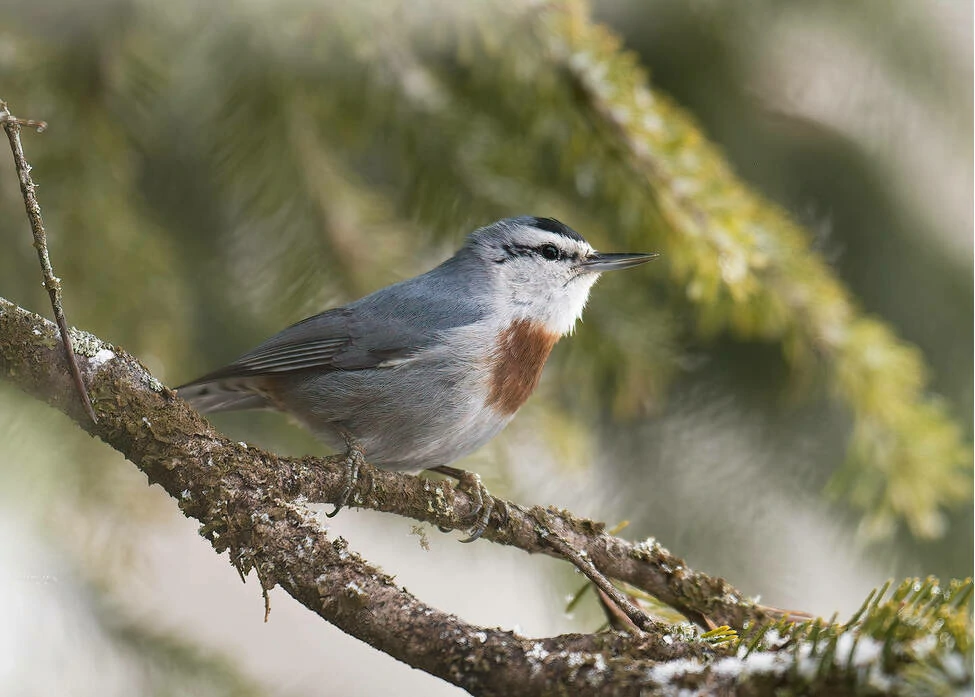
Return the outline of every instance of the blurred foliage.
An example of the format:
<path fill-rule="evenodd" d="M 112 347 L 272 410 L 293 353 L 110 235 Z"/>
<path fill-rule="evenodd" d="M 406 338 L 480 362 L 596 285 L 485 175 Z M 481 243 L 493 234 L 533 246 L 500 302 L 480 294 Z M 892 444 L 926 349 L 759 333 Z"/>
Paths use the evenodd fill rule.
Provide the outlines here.
<path fill-rule="evenodd" d="M 257 697 L 267 692 L 241 673 L 232 658 L 213 654 L 195 645 L 188 643 L 184 637 L 148 630 L 143 622 L 122 623 L 116 609 L 106 613 L 104 620 L 107 633 L 129 665 L 138 667 L 139 678 L 138 693 L 145 696 L 176 697 L 183 695 L 206 695 L 214 697 Z"/>
<path fill-rule="evenodd" d="M 869 31 L 885 4 L 808 3 L 608 2 L 595 5 L 645 60 L 592 18 L 584 2 L 318 2 L 98 0 L 81 5 L 5 0 L 0 25 L 0 93 L 17 115 L 50 121 L 45 135 L 24 134 L 71 322 L 132 351 L 169 384 L 195 377 L 295 320 L 428 268 L 452 252 L 471 228 L 520 213 L 558 216 L 602 249 L 663 252 L 655 267 L 601 283 L 577 335 L 558 349 L 538 398 L 548 409 L 546 438 L 565 451 L 571 432 L 598 422 L 605 443 L 628 439 L 705 362 L 724 379 L 770 384 L 792 404 L 832 397 L 849 425 L 848 459 L 832 471 L 829 489 L 872 538 L 907 531 L 917 538 L 944 535 L 949 514 L 957 530 L 971 528 L 957 506 L 971 501 L 970 409 L 971 360 L 970 323 L 971 270 L 929 244 L 923 215 L 884 207 L 843 179 L 853 203 L 839 251 L 787 191 L 785 171 L 814 171 L 784 155 L 763 170 L 757 151 L 766 149 L 731 90 L 743 90 L 741 56 L 727 46 L 763 13 L 814 11 L 854 27 L 897 74 L 942 112 L 947 88 L 900 50 L 908 37 L 922 53 L 935 39 L 912 34 L 917 22 L 899 21 L 890 44 Z M 95 448 L 73 433 L 32 472 L 7 471 L 2 479 L 30 489 L 39 470 L 72 503 L 54 522 L 68 526 L 74 512 L 114 501 L 126 515 L 140 506 L 134 483 L 106 496 L 125 475 L 102 466 Z M 0 205 L 5 222 L 0 293 L 36 310 L 46 309 L 14 177 L 2 175 Z M 31 429 L 50 427 L 51 420 L 4 390 L 2 429 L 30 449 Z M 788 133 L 821 159 L 827 142 L 846 155 L 823 179 L 836 179 L 854 158 L 838 141 Z M 639 504 L 647 462 L 635 462 L 624 474 L 633 507 Z M 896 336 L 907 333 L 935 363 L 934 379 L 949 400 L 933 396 L 922 354 Z M 248 423 L 274 444 L 305 449 L 260 420 Z M 756 188 L 745 184 L 703 130 L 720 139 Z M 951 563 L 970 567 L 970 545 L 960 544 Z M 648 80 L 643 64 L 650 64 L 676 100 Z M 905 256 L 931 272 L 917 277 Z"/>
<path fill-rule="evenodd" d="M 30 22 L 6 27 L 3 78 L 8 97 L 22 113 L 45 115 L 54 123 L 39 159 L 50 227 L 88 240 L 59 269 L 76 282 L 69 302 L 83 309 L 112 298 L 112 336 L 143 356 L 165 356 L 169 365 L 202 366 L 185 331 L 194 327 L 204 341 L 231 332 L 259 337 L 290 320 L 375 287 L 373 268 L 398 267 L 402 274 L 418 271 L 435 258 L 420 228 L 444 236 L 514 212 L 541 210 L 570 220 L 598 243 L 661 250 L 667 275 L 630 276 L 628 294 L 606 294 L 587 318 L 597 326 L 569 349 L 569 366 L 590 355 L 593 379 L 575 379 L 592 404 L 624 417 L 663 399 L 684 331 L 706 338 L 726 331 L 748 340 L 774 341 L 807 389 L 820 380 L 850 409 L 854 424 L 848 462 L 831 486 L 865 514 L 865 529 L 881 535 L 902 519 L 917 536 L 941 535 L 944 507 L 970 499 L 968 445 L 942 402 L 927 393 L 923 359 L 877 319 L 865 317 L 811 244 L 811 237 L 781 210 L 744 186 L 688 114 L 650 86 L 637 60 L 577 2 L 458 5 L 430 2 L 409 8 L 381 2 L 358 4 L 253 3 L 236 6 L 232 17 L 215 5 L 114 2 L 84 17 L 33 9 Z M 132 283 L 134 263 L 150 293 L 118 292 Z M 2 269 L 8 278 L 33 272 L 20 267 Z M 695 319 L 690 328 L 679 317 L 690 307 Z M 195 327 L 182 317 L 188 307 L 197 315 Z M 257 328 L 252 306 L 268 318 Z M 106 250 L 119 257 L 106 266 Z"/>

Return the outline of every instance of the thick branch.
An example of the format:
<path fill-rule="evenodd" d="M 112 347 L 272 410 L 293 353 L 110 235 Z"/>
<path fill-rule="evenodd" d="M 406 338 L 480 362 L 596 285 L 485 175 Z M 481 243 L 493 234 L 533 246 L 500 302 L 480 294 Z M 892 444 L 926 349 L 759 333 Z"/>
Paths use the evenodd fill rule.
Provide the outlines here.
<path fill-rule="evenodd" d="M 703 625 L 725 624 L 738 628 L 779 618 L 782 613 L 754 604 L 723 580 L 694 571 L 652 539 L 635 544 L 606 533 L 604 524 L 574 516 L 569 512 L 537 507 L 529 509 L 507 501 L 508 519 L 504 525 L 487 529 L 484 539 L 559 558 L 563 555 L 548 542 L 537 520 L 545 520 L 547 527 L 591 561 L 607 577 L 619 579 L 656 597 Z M 282 458 L 253 448 L 239 454 L 240 445 L 228 442 L 197 414 L 140 368 L 140 390 L 165 397 L 165 402 L 145 405 L 153 412 L 166 407 L 158 416 L 143 411 L 151 427 L 142 422 L 143 432 L 133 434 L 131 425 L 122 424 L 114 430 L 80 424 L 143 467 L 154 481 L 156 477 L 138 457 L 142 453 L 173 462 L 182 458 L 229 458 L 236 463 L 246 461 L 248 472 L 256 466 L 249 461 L 268 463 L 267 483 L 288 497 L 302 496 L 317 503 L 335 500 L 344 485 L 344 470 L 314 458 Z M 47 351 L 57 337 L 48 337 L 45 322 L 5 302 L 0 324 L 0 359 L 5 374 L 24 389 L 77 419 L 69 391 L 59 390 L 57 364 L 47 360 Z M 358 497 L 354 503 L 366 508 L 398 514 L 445 528 L 463 530 L 468 523 L 471 502 L 467 494 L 445 481 L 433 481 L 367 467 L 374 483 L 366 500 Z M 106 411 L 118 400 L 135 398 L 123 384 L 109 382 L 101 375 L 100 384 L 92 387 L 100 411 Z M 93 356 L 101 349 L 106 357 L 115 349 L 78 331 L 75 336 L 84 340 L 78 351 L 91 373 Z M 183 435 L 180 439 L 156 432 L 165 425 L 165 432 Z M 123 411 L 116 416 L 123 421 L 128 415 Z M 118 362 L 137 364 L 128 357 Z M 196 436 L 186 442 L 186 433 Z"/>
<path fill-rule="evenodd" d="M 802 662 L 797 642 L 750 654 L 739 649 L 737 657 L 702 640 L 685 626 L 633 635 L 615 632 L 527 639 L 511 632 L 474 626 L 425 604 L 394 584 L 393 579 L 349 549 L 344 538 L 331 540 L 303 504 L 305 490 L 337 494 L 343 474 L 331 460 L 283 458 L 228 440 L 154 378 L 134 358 L 84 332 L 73 331 L 82 369 L 91 386 L 99 423 L 92 423 L 75 397 L 69 375 L 59 359 L 60 339 L 53 324 L 0 298 L 0 376 L 67 414 L 84 429 L 116 448 L 177 500 L 183 513 L 202 521 L 201 532 L 219 552 L 226 550 L 242 574 L 254 568 L 265 590 L 277 585 L 329 622 L 387 654 L 477 694 L 664 695 L 687 688 L 700 694 L 765 695 L 780 687 L 804 685 L 811 695 L 870 694 L 846 667 L 855 658 L 852 649 L 843 661 L 823 658 L 811 684 L 788 667 Z M 726 584 L 680 568 L 656 569 L 666 561 L 682 564 L 655 544 L 632 545 L 604 533 L 601 525 L 555 511 L 544 511 L 545 527 L 556 528 L 594 560 L 633 578 L 679 578 L 678 589 L 686 592 L 700 579 L 724 588 Z M 375 508 L 403 513 L 439 524 L 462 527 L 469 499 L 448 485 L 375 470 Z M 533 551 L 547 551 L 529 520 L 531 514 L 510 504 L 509 523 L 491 537 Z M 703 586 L 697 607 L 723 609 L 735 605 L 705 596 L 711 586 Z M 762 610 L 743 602 L 742 616 L 761 617 Z M 425 501 L 425 514 L 418 514 L 417 501 Z"/>
<path fill-rule="evenodd" d="M 709 668 L 717 650 L 693 637 L 650 631 L 635 637 L 613 632 L 594 635 L 570 635 L 534 640 L 504 631 L 473 626 L 419 601 L 352 551 L 341 537 L 331 541 L 302 504 L 306 492 L 334 497 L 342 487 L 343 471 L 328 460 L 283 458 L 228 440 L 154 378 L 134 358 L 82 331 L 72 333 L 100 420 L 92 423 L 76 399 L 69 374 L 57 358 L 62 347 L 55 325 L 0 298 L 0 375 L 70 416 L 84 429 L 119 450 L 176 499 L 184 513 L 201 521 L 203 534 L 219 552 L 226 550 L 242 574 L 254 568 L 265 590 L 277 584 L 310 609 L 348 633 L 405 662 L 478 694 L 552 694 L 571 686 L 575 694 L 649 694 L 678 685 L 719 689 L 736 684 L 734 674 Z M 490 531 L 490 538 L 534 552 L 561 554 L 547 546 L 535 515 L 610 575 L 646 587 L 715 618 L 762 618 L 764 610 L 746 602 L 728 602 L 736 597 L 726 583 L 687 570 L 683 563 L 652 542 L 634 545 L 604 533 L 603 526 L 559 511 L 520 508 L 509 503 L 509 519 L 500 531 Z M 463 529 L 470 500 L 448 484 L 376 470 L 368 505 L 441 525 Z M 683 673 L 657 669 L 676 658 L 684 658 Z M 709 597 L 715 589 L 725 591 L 725 597 Z M 782 675 L 768 676 L 777 683 Z"/>
<path fill-rule="evenodd" d="M 544 694 L 566 681 L 580 679 L 592 687 L 592 694 L 626 694 L 628 684 L 636 694 L 647 670 L 657 661 L 683 657 L 707 659 L 714 653 L 706 643 L 665 641 L 663 635 L 648 633 L 635 638 L 619 633 L 563 636 L 539 640 L 526 639 L 510 632 L 473 626 L 419 601 L 351 550 L 343 538 L 331 540 L 302 504 L 302 490 L 339 491 L 341 470 L 322 460 L 283 458 L 228 440 L 154 378 L 131 356 L 80 331 L 73 334 L 100 418 L 97 424 L 89 420 L 75 398 L 69 375 L 58 359 L 61 343 L 53 324 L 0 298 L 0 375 L 70 416 L 84 429 L 118 449 L 175 498 L 184 513 L 201 521 L 203 534 L 219 552 L 226 550 L 243 574 L 254 568 L 265 589 L 278 585 L 310 609 L 348 633 L 401 660 L 478 694 Z M 467 504 L 466 497 L 443 484 L 378 472 L 375 487 L 385 501 L 421 496 L 430 502 Z M 461 516 L 450 507 L 436 521 L 448 523 Z"/>

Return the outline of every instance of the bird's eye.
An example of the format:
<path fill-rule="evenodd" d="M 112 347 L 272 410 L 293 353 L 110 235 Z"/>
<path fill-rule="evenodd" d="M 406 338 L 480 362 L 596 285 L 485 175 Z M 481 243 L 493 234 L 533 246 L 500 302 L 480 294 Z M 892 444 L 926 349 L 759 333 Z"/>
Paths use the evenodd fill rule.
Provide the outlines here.
<path fill-rule="evenodd" d="M 545 259 L 550 260 L 557 260 L 560 256 L 559 249 L 554 245 L 550 244 L 546 244 L 540 247 L 540 252 Z"/>

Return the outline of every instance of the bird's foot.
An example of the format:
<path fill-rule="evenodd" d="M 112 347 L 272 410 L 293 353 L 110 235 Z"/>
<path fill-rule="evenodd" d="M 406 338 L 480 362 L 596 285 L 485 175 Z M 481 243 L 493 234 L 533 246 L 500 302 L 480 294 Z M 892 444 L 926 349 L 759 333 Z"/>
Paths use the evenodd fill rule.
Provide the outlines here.
<path fill-rule="evenodd" d="M 334 504 L 333 512 L 324 514 L 330 518 L 336 516 L 342 508 L 346 506 L 359 480 L 361 467 L 365 462 L 364 453 L 359 443 L 348 433 L 343 433 L 347 450 L 344 461 L 345 471 L 345 482 L 343 488 Z M 373 485 L 373 480 L 370 474 L 365 497 L 371 492 Z"/>
<path fill-rule="evenodd" d="M 497 509 L 499 520 L 499 525 L 503 526 L 507 522 L 508 516 L 507 507 L 503 501 L 492 496 L 481 481 L 480 476 L 475 473 L 447 466 L 442 466 L 430 469 L 458 480 L 458 488 L 468 493 L 472 500 L 472 505 L 470 516 L 473 521 L 469 536 L 460 542 L 465 543 L 470 543 L 480 538 L 489 527 L 491 514 Z M 440 527 L 441 531 L 447 532 L 450 530 Z"/>

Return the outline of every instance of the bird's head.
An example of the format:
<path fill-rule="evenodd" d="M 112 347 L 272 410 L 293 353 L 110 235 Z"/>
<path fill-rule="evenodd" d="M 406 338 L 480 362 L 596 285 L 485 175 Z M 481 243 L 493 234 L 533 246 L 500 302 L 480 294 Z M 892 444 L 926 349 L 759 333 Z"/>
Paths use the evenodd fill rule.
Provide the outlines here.
<path fill-rule="evenodd" d="M 486 276 L 492 280 L 492 291 L 495 295 L 495 311 L 510 317 L 510 321 L 527 320 L 542 324 L 548 331 L 561 335 L 569 333 L 581 315 L 592 286 L 603 272 L 643 264 L 658 255 L 629 253 L 603 254 L 596 251 L 581 235 L 553 218 L 518 217 L 501 220 L 472 232 L 465 246 L 465 252 L 474 255 L 485 268 Z"/>

